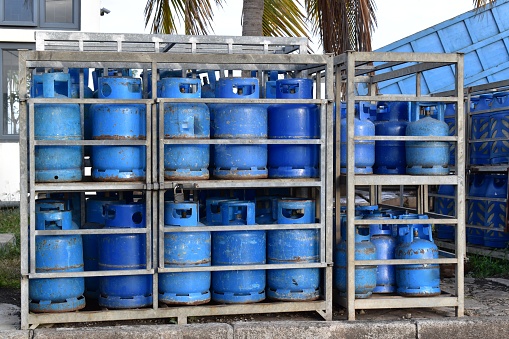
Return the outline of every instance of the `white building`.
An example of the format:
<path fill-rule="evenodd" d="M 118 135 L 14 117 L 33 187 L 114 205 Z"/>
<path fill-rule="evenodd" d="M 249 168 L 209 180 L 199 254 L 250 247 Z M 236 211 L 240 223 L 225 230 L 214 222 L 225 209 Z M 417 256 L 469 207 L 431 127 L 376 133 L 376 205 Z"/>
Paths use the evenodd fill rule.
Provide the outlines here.
<path fill-rule="evenodd" d="M 35 30 L 56 30 L 94 32 L 100 32 L 100 0 L 0 0 L 0 76 L 1 80 L 0 87 L 0 105 L 2 116 L 0 120 L 0 201 L 19 201 L 20 197 L 19 188 L 20 178 L 18 134 L 18 107 L 17 102 L 18 50 L 35 49 Z"/>

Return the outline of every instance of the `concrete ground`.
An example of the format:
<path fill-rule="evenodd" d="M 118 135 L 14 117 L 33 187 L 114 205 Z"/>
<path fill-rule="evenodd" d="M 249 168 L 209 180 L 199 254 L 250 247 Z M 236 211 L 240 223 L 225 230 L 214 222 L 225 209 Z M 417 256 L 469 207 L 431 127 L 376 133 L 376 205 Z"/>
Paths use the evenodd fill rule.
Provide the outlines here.
<path fill-rule="evenodd" d="M 509 337 L 509 279 L 491 278 L 484 279 L 466 278 L 465 285 L 465 318 L 454 318 L 454 308 L 407 309 L 385 310 L 360 310 L 356 321 L 348 322 L 344 311 L 340 308 L 335 309 L 332 322 L 318 321 L 319 317 L 313 312 L 260 315 L 244 315 L 213 317 L 198 317 L 193 319 L 194 324 L 184 325 L 165 324 L 157 321 L 142 323 L 96 323 L 83 326 L 76 324 L 71 325 L 41 326 L 33 330 L 19 331 L 20 321 L 19 306 L 8 304 L 0 304 L 0 338 L 49 338 L 104 339 L 124 337 L 137 338 L 271 338 L 279 339 L 288 338 L 407 338 L 480 338 L 484 339 L 493 338 L 499 339 Z M 442 280 L 442 289 L 447 292 L 453 290 L 454 278 Z"/>
<path fill-rule="evenodd" d="M 14 234 L 8 233 L 0 233 L 0 249 L 1 249 L 8 245 L 14 244 L 16 240 Z"/>

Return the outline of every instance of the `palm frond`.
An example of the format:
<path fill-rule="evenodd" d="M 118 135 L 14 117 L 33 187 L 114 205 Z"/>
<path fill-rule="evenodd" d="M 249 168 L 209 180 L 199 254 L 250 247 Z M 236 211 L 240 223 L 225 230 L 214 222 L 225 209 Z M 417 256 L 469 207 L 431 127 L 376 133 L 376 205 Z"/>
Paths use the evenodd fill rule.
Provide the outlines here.
<path fill-rule="evenodd" d="M 497 1 L 495 0 L 473 0 L 473 4 L 475 8 L 480 9 L 484 8 L 487 5 L 492 5 Z"/>
<path fill-rule="evenodd" d="M 206 34 L 213 31 L 212 24 L 213 13 L 212 2 L 221 7 L 225 0 L 147 0 L 144 13 L 145 17 L 145 26 L 147 27 L 151 23 L 150 33 L 178 34 L 180 25 L 184 24 L 184 33 L 193 35 Z"/>
<path fill-rule="evenodd" d="M 264 36 L 285 37 L 298 37 L 300 36 L 310 38 L 309 30 L 308 30 L 305 13 L 303 11 L 303 7 L 300 1 L 286 0 L 265 0 L 262 24 L 263 34 Z"/>
<path fill-rule="evenodd" d="M 371 35 L 377 24 L 375 14 L 376 8 L 374 0 L 306 0 L 306 9 L 312 25 L 313 33 L 321 37 L 321 43 L 326 53 L 340 54 L 347 50 L 367 51 L 371 51 Z"/>

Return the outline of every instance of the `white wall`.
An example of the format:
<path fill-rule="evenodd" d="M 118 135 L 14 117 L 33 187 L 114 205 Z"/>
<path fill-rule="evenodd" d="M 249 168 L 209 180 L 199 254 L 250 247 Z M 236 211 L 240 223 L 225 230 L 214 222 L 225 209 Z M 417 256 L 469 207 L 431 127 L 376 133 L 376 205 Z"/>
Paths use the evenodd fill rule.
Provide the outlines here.
<path fill-rule="evenodd" d="M 19 143 L 0 143 L 0 154 L 1 158 L 0 163 L 0 201 L 20 201 L 20 176 L 19 153 Z"/>
<path fill-rule="evenodd" d="M 19 154 L 19 144 L 15 142 L 4 143 L 0 142 L 0 201 L 19 201 L 20 197 L 20 177 Z M 81 0 L 81 31 L 86 32 L 100 32 L 100 0 Z M 0 31 L 0 42 L 7 42 L 11 43 L 20 42 L 35 42 L 35 30 L 27 29 L 2 29 Z"/>

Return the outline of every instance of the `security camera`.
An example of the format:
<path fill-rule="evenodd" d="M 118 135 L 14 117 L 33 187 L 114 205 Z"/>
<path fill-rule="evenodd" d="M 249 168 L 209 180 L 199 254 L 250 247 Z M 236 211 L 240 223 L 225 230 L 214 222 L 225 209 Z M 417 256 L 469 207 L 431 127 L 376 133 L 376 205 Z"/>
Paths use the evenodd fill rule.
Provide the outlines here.
<path fill-rule="evenodd" d="M 109 11 L 108 9 L 103 7 L 103 8 L 100 9 L 100 15 L 103 16 L 105 15 L 103 14 L 108 14 L 110 13 L 110 9 Z"/>

